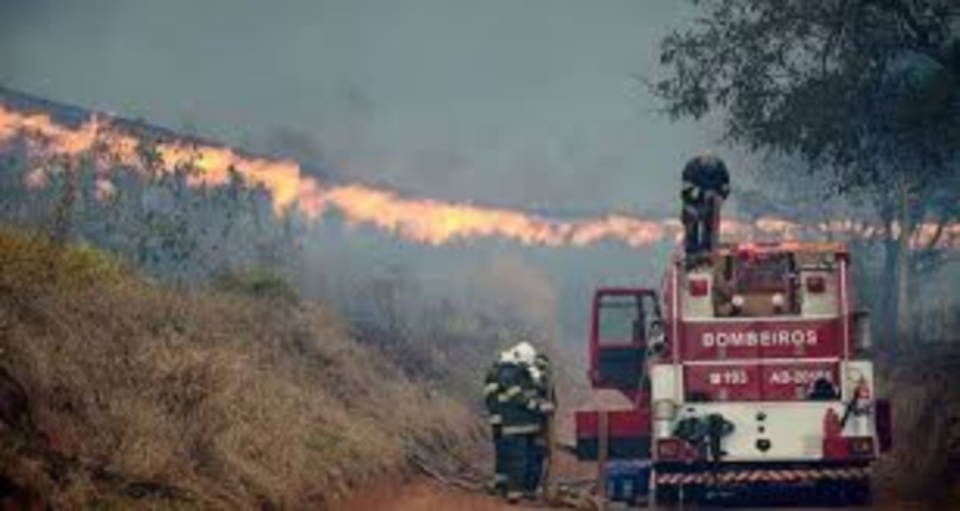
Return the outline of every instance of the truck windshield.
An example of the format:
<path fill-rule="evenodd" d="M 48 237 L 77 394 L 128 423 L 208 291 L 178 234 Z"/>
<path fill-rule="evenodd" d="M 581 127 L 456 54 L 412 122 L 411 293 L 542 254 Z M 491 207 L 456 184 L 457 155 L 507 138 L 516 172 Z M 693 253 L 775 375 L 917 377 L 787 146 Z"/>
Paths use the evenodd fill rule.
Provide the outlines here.
<path fill-rule="evenodd" d="M 793 273 L 793 262 L 790 254 L 771 254 L 760 257 L 738 258 L 730 258 L 733 262 L 733 273 L 736 291 L 744 294 L 765 293 L 786 293 L 789 288 L 789 280 Z"/>
<path fill-rule="evenodd" d="M 796 290 L 797 282 L 797 270 L 793 253 L 766 253 L 764 254 L 739 254 L 726 256 L 715 275 L 716 286 L 714 299 L 717 316 L 765 316 L 800 313 Z M 741 302 L 739 306 L 734 303 L 734 296 Z"/>

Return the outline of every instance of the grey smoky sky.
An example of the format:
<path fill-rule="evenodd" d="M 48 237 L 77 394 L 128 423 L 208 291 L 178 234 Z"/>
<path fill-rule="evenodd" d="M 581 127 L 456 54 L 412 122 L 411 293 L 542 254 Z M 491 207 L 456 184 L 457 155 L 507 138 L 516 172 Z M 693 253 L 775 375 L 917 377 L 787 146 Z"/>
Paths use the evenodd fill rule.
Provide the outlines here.
<path fill-rule="evenodd" d="M 653 111 L 658 105 L 637 79 L 656 76 L 658 39 L 693 17 L 689 3 L 673 0 L 0 0 L 0 82 L 26 92 L 150 121 L 261 150 L 284 153 L 321 163 L 338 178 L 392 186 L 416 195 L 590 215 L 611 208 L 627 211 L 673 211 L 679 166 L 717 136 L 706 124 L 672 123 Z"/>

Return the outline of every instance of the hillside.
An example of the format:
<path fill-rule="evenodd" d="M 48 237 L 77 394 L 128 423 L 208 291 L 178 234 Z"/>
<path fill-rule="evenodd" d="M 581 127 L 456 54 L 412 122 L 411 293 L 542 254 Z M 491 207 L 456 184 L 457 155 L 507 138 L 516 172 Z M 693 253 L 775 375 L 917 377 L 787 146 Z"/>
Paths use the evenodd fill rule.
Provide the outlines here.
<path fill-rule="evenodd" d="M 269 509 L 317 508 L 334 500 L 365 480 L 405 473 L 411 455 L 438 445 L 469 445 L 468 437 L 478 431 L 468 408 L 439 391 L 411 382 L 390 362 L 347 336 L 345 326 L 318 304 L 300 303 L 279 284 L 274 288 L 236 284 L 226 292 L 178 289 L 145 280 L 105 253 L 82 247 L 60 247 L 41 238 L 2 230 L 0 242 L 0 491 L 40 495 L 55 508 L 121 509 L 136 504 L 158 508 Z"/>

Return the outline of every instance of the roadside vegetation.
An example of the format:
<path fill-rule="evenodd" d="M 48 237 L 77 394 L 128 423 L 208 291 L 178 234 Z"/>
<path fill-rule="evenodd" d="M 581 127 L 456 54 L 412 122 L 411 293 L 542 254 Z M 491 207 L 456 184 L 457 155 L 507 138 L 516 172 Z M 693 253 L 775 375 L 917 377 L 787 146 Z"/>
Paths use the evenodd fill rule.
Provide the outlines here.
<path fill-rule="evenodd" d="M 35 234 L 6 230 L 0 232 L 0 425 L 0 479 L 59 508 L 125 509 L 135 505 L 228 509 L 317 507 L 345 494 L 364 481 L 406 473 L 413 454 L 438 451 L 435 446 L 469 445 L 477 426 L 468 408 L 440 389 L 413 382 L 381 354 L 350 339 L 347 326 L 321 306 L 292 299 L 292 291 L 279 280 L 262 275 L 222 277 L 215 291 L 179 288 L 149 280 L 126 268 L 116 257 L 90 247 L 62 245 Z"/>
<path fill-rule="evenodd" d="M 270 193 L 233 172 L 219 186 L 194 186 L 190 180 L 200 170 L 189 164 L 173 169 L 161 168 L 149 140 L 172 134 L 143 127 L 136 132 L 145 140 L 137 160 L 111 158 L 109 144 L 95 144 L 89 151 L 68 157 L 47 153 L 26 134 L 0 149 L 0 497 L 9 494 L 63 508 L 127 508 L 138 505 L 225 509 L 314 509 L 345 495 L 369 481 L 403 477 L 415 469 L 468 470 L 483 437 L 479 383 L 496 349 L 521 337 L 547 339 L 553 323 L 552 287 L 523 264 L 478 269 L 485 274 L 439 294 L 402 267 L 386 269 L 372 264 L 354 265 L 347 271 L 324 264 L 325 222 L 307 220 L 295 209 L 277 212 Z M 55 117 L 77 117 L 70 109 L 25 98 L 21 101 Z M 332 277 L 344 277 L 344 283 L 332 291 Z"/>
<path fill-rule="evenodd" d="M 891 399 L 894 433 L 892 453 L 882 458 L 878 470 L 878 486 L 884 493 L 892 490 L 897 501 L 934 502 L 944 506 L 960 502 L 960 379 L 956 378 L 960 370 L 960 343 L 935 342 L 915 346 L 894 356 L 881 356 L 879 363 L 882 395 Z"/>

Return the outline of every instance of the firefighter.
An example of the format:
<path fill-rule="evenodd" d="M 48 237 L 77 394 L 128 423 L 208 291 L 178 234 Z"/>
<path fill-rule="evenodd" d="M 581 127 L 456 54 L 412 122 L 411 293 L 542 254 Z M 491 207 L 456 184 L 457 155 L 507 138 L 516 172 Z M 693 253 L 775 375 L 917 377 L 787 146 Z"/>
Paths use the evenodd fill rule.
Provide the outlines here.
<path fill-rule="evenodd" d="M 540 417 L 541 429 L 535 440 L 530 457 L 525 484 L 525 492 L 528 497 L 535 497 L 543 482 L 550 448 L 551 439 L 552 417 L 556 404 L 549 358 L 544 354 L 537 354 L 531 368 L 531 372 L 534 388 L 534 401 L 535 411 Z"/>
<path fill-rule="evenodd" d="M 721 204 L 729 195 L 730 188 L 728 171 L 723 161 L 709 152 L 706 152 L 689 161 L 683 169 L 681 197 L 683 204 L 681 217 L 685 232 L 685 252 L 694 262 L 707 253 L 712 251 L 716 240 Z"/>
<path fill-rule="evenodd" d="M 488 420 L 491 430 L 491 437 L 494 448 L 494 475 L 489 485 L 489 489 L 492 493 L 503 496 L 506 491 L 505 455 L 503 447 L 502 420 L 499 403 L 497 397 L 501 386 L 501 382 L 509 379 L 510 366 L 514 364 L 510 353 L 504 351 L 486 374 L 484 391 L 485 397 L 485 405 L 488 415 Z"/>
<path fill-rule="evenodd" d="M 496 411 L 500 418 L 499 439 L 497 446 L 497 471 L 502 477 L 504 493 L 508 501 L 515 502 L 530 495 L 529 476 L 535 455 L 535 448 L 538 436 L 543 434 L 543 414 L 552 412 L 552 406 L 539 396 L 533 377 L 535 373 L 533 367 L 537 353 L 529 343 L 523 342 L 502 355 L 495 390 L 493 394 L 496 398 Z"/>

